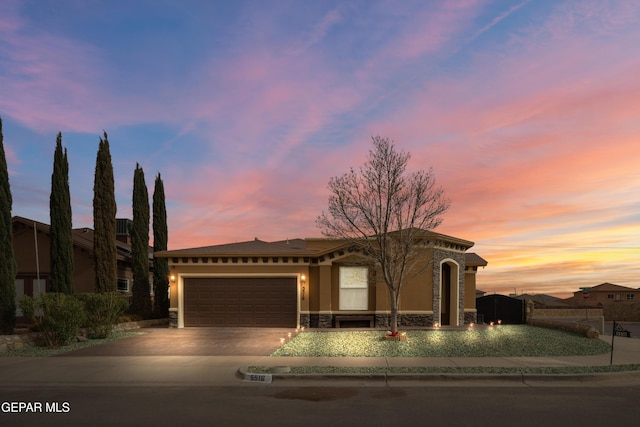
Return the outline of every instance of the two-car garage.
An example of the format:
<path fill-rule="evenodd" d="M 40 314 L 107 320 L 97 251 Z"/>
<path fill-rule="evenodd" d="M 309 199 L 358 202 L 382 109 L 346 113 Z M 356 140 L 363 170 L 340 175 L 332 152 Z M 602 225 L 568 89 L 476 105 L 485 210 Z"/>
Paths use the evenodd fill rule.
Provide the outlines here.
<path fill-rule="evenodd" d="M 184 327 L 204 326 L 209 327 L 215 326 L 238 327 L 272 327 L 295 328 L 297 324 L 297 279 L 293 277 L 184 277 Z"/>

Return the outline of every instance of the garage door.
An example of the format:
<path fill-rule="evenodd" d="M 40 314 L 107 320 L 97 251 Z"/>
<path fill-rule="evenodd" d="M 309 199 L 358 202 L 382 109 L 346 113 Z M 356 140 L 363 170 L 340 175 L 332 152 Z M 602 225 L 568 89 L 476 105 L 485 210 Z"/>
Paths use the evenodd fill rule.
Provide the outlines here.
<path fill-rule="evenodd" d="M 296 278 L 235 278 L 185 278 L 184 285 L 184 320 L 185 326 L 284 327 L 297 327 L 297 305 Z"/>

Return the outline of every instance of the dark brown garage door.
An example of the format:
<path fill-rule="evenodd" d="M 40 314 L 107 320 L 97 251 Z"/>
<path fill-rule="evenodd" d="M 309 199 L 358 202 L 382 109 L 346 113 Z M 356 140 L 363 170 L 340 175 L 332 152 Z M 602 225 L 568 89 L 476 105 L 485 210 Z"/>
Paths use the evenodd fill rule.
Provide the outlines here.
<path fill-rule="evenodd" d="M 297 307 L 296 278 L 232 278 L 185 278 L 184 285 L 184 320 L 185 326 L 281 327 L 297 327 Z"/>

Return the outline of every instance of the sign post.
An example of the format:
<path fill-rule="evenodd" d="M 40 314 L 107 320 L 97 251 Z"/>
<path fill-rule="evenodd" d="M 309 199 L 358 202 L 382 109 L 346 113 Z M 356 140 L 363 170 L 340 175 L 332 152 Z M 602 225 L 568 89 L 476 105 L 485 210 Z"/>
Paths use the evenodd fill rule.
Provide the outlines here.
<path fill-rule="evenodd" d="M 590 293 L 588 292 L 590 289 L 590 287 L 583 287 L 579 288 L 582 290 L 582 296 L 585 302 L 585 312 L 586 320 L 588 320 L 588 305 L 587 301 L 590 297 Z"/>
<path fill-rule="evenodd" d="M 614 340 L 616 333 L 616 322 L 614 319 L 613 324 L 612 335 L 611 346 L 610 363 L 610 367 L 612 364 L 613 358 L 614 344 Z"/>
<path fill-rule="evenodd" d="M 611 350 L 610 365 L 612 365 L 613 358 L 614 340 L 615 336 L 621 336 L 630 338 L 631 337 L 631 333 L 630 331 L 625 329 L 622 325 L 618 324 L 614 319 L 613 323 L 612 336 L 611 346 Z"/>

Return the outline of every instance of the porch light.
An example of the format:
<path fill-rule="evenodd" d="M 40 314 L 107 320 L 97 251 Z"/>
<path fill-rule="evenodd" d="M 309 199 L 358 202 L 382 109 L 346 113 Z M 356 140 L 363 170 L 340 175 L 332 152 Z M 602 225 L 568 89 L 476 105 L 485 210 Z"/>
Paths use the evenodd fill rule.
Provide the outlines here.
<path fill-rule="evenodd" d="M 173 283 L 171 284 L 175 283 L 175 279 L 176 279 L 174 274 L 171 274 L 169 280 L 170 278 L 170 283 Z"/>
<path fill-rule="evenodd" d="M 302 284 L 306 283 L 306 278 L 305 274 L 303 274 L 300 276 L 300 280 Z"/>

